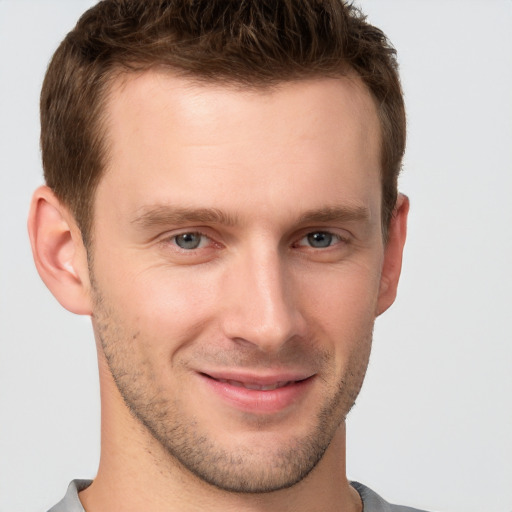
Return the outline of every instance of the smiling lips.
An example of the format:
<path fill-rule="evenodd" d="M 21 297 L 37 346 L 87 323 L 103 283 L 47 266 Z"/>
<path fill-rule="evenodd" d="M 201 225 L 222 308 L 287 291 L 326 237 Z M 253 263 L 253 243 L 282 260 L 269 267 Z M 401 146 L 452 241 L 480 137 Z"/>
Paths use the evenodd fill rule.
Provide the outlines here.
<path fill-rule="evenodd" d="M 243 382 L 234 380 L 220 379 L 214 379 L 219 382 L 228 384 L 232 386 L 238 387 L 242 387 L 246 389 L 252 390 L 265 391 L 273 390 L 287 386 L 296 381 L 280 381 L 273 384 L 264 385 L 250 382 Z"/>
<path fill-rule="evenodd" d="M 311 387 L 314 380 L 314 375 L 304 376 L 295 376 L 287 375 L 259 377 L 253 376 L 223 375 L 216 375 L 201 373 L 203 380 L 207 387 L 211 391 L 231 408 L 235 408 L 247 413 L 260 414 L 269 414 L 281 412 L 303 399 Z"/>

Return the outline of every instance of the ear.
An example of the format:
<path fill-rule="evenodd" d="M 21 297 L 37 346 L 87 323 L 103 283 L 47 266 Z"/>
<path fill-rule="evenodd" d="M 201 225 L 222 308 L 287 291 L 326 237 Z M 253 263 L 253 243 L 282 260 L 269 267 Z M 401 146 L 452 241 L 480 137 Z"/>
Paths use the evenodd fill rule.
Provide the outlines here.
<path fill-rule="evenodd" d="M 40 276 L 48 288 L 64 308 L 76 314 L 91 315 L 91 310 L 89 272 L 86 252 L 80 231 L 67 207 L 60 202 L 48 186 L 42 186 L 35 191 L 32 199 L 28 222 L 28 228 L 35 264 Z"/>
<path fill-rule="evenodd" d="M 409 209 L 409 199 L 404 194 L 399 194 L 395 208 L 393 212 L 388 231 L 388 237 L 386 245 L 384 249 L 384 255 L 378 301 L 377 306 L 377 316 L 381 314 L 389 308 L 393 303 L 395 299 L 402 265 L 402 260 L 403 250 L 406 238 L 407 224 L 407 220 Z"/>

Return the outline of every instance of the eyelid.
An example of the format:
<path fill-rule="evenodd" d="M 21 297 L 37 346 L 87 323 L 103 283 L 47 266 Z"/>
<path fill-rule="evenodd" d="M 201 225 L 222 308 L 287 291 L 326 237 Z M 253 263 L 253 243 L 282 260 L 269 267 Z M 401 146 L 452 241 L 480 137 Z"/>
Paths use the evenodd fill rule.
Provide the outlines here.
<path fill-rule="evenodd" d="M 197 227 L 188 227 L 171 230 L 163 234 L 158 237 L 158 243 L 162 245 L 169 245 L 170 242 L 176 250 L 181 252 L 188 253 L 202 249 L 206 249 L 211 246 L 215 247 L 224 247 L 223 243 L 218 241 L 218 236 L 210 233 L 210 229 L 203 227 Z M 299 231 L 297 235 L 293 237 L 296 241 L 292 243 L 292 246 L 309 248 L 315 250 L 325 250 L 336 246 L 340 244 L 346 244 L 350 243 L 352 237 L 350 233 L 345 230 L 337 228 L 328 228 L 322 227 L 318 228 L 312 227 L 308 227 Z M 176 242 L 176 238 L 187 233 L 200 235 L 210 241 L 206 246 L 193 249 L 184 249 L 178 246 Z M 333 244 L 324 248 L 313 247 L 307 244 L 298 244 L 308 236 L 316 233 L 325 233 L 329 234 L 335 239 Z"/>
<path fill-rule="evenodd" d="M 344 230 L 335 229 L 331 228 L 307 228 L 301 232 L 297 238 L 297 241 L 293 245 L 300 247 L 307 247 L 316 250 L 325 250 L 336 246 L 340 244 L 340 243 L 345 244 L 350 242 L 350 234 Z M 309 236 L 316 233 L 325 233 L 330 235 L 336 240 L 333 244 L 328 246 L 324 248 L 318 247 L 313 247 L 307 244 L 298 244 Z"/>
<path fill-rule="evenodd" d="M 159 236 L 158 244 L 167 246 L 171 245 L 173 249 L 181 253 L 194 253 L 194 251 L 205 250 L 211 247 L 219 247 L 223 245 L 214 238 L 208 231 L 208 229 L 200 227 L 186 227 L 166 232 Z M 208 242 L 205 246 L 192 249 L 185 249 L 179 246 L 176 242 L 176 238 L 185 234 L 196 234 L 208 240 Z"/>
<path fill-rule="evenodd" d="M 190 231 L 191 232 L 186 232 L 174 235 L 171 239 L 178 248 L 188 252 L 189 251 L 201 249 L 205 248 L 211 240 L 210 238 L 202 233 L 198 232 L 194 232 Z M 178 238 L 183 237 L 185 235 L 192 235 L 199 238 L 198 246 L 189 248 L 184 247 L 180 246 L 178 242 Z"/>

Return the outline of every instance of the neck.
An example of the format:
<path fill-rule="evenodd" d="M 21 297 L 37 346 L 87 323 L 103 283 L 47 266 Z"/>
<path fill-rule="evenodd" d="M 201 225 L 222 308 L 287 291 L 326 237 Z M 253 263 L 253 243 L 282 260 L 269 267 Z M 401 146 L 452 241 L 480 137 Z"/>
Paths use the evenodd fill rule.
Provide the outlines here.
<path fill-rule="evenodd" d="M 167 512 L 171 511 L 190 512 L 206 509 L 210 512 L 260 512 L 286 512 L 337 511 L 356 512 L 362 509 L 359 495 L 348 483 L 345 472 L 345 425 L 341 424 L 323 457 L 315 468 L 300 482 L 286 489 L 267 493 L 249 494 L 233 493 L 218 489 L 196 477 L 172 457 L 165 450 L 129 412 L 118 392 L 105 365 L 100 363 L 100 371 L 102 402 L 102 442 L 100 464 L 97 476 L 91 486 L 80 493 L 80 499 L 87 512 L 98 512 L 102 510 L 132 512 L 149 509 L 153 512 Z"/>

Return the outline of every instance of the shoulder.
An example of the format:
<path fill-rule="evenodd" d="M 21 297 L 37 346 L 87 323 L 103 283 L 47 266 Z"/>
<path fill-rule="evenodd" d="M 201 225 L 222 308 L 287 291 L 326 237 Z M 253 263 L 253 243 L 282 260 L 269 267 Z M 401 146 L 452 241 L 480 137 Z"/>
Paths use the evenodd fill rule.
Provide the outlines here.
<path fill-rule="evenodd" d="M 361 483 L 352 481 L 351 484 L 353 488 L 355 488 L 361 497 L 363 504 L 363 512 L 426 512 L 419 509 L 403 506 L 390 504 L 372 490 Z"/>
<path fill-rule="evenodd" d="M 63 499 L 49 510 L 48 512 L 85 512 L 83 507 L 79 499 L 78 494 L 79 492 L 87 487 L 91 484 L 92 480 L 73 480 L 69 485 L 66 493 Z"/>

